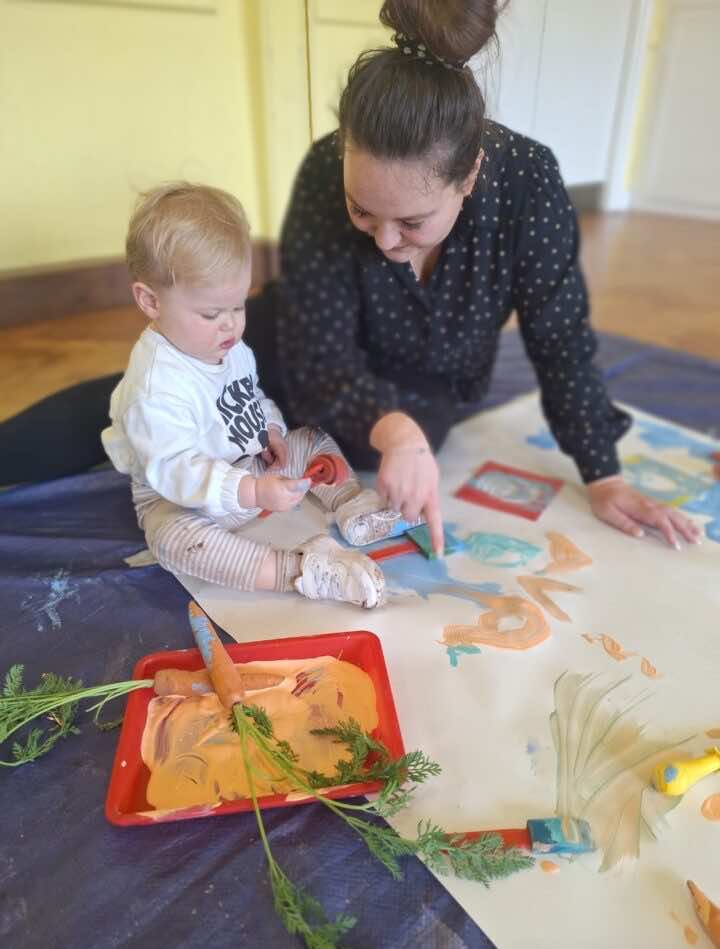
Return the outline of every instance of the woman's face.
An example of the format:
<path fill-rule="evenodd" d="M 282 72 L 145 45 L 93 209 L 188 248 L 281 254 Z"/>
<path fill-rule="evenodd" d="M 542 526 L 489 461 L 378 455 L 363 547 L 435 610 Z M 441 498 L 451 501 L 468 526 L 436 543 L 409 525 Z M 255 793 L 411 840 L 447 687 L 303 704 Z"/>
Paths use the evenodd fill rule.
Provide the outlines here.
<path fill-rule="evenodd" d="M 344 183 L 347 207 L 353 225 L 371 236 L 380 250 L 389 260 L 399 263 L 412 263 L 425 257 L 447 237 L 455 222 L 465 197 L 472 191 L 480 165 L 480 155 L 472 172 L 461 186 L 446 183 L 433 172 L 432 166 L 424 162 L 380 159 L 348 143 L 344 156 Z"/>

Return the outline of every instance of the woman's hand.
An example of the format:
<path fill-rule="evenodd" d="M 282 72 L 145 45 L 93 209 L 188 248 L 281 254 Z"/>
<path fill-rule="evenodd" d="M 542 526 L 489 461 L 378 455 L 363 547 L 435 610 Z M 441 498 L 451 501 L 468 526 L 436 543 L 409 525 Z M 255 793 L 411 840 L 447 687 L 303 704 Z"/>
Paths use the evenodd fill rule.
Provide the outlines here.
<path fill-rule="evenodd" d="M 377 491 L 383 501 L 391 508 L 400 512 L 407 521 L 414 521 L 421 515 L 426 519 L 433 549 L 438 556 L 442 556 L 444 547 L 444 537 L 438 490 L 439 474 L 438 466 L 424 433 L 410 417 L 400 412 L 392 412 L 380 419 L 373 428 L 370 437 L 370 443 L 382 456 L 376 484 Z"/>
<path fill-rule="evenodd" d="M 700 529 L 688 518 L 677 510 L 650 499 L 629 486 L 620 475 L 590 483 L 587 487 L 592 511 L 598 518 L 626 533 L 638 538 L 644 536 L 643 526 L 648 526 L 659 530 L 669 545 L 679 549 L 678 534 L 690 543 L 700 543 Z"/>
<path fill-rule="evenodd" d="M 270 424 L 268 427 L 268 436 L 269 442 L 268 447 L 263 450 L 261 457 L 270 470 L 282 470 L 287 463 L 288 455 L 288 448 L 286 439 L 277 426 Z"/>

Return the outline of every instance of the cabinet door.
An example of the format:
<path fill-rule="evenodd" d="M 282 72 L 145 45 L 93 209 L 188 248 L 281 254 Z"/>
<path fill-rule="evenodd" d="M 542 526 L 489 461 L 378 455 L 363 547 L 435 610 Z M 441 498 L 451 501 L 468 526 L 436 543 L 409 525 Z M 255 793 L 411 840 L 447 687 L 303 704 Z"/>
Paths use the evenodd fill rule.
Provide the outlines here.
<path fill-rule="evenodd" d="M 337 128 L 337 103 L 347 80 L 348 69 L 363 50 L 389 44 L 391 34 L 378 21 L 379 0 L 342 0 L 306 0 L 308 7 L 309 68 L 311 103 L 311 120 L 313 140 Z"/>
<path fill-rule="evenodd" d="M 605 181 L 608 173 L 609 154 L 631 13 L 632 3 L 623 0 L 548 0 L 541 61 L 536 92 L 535 137 L 552 148 L 556 154 L 567 184 L 583 184 Z"/>
<path fill-rule="evenodd" d="M 493 45 L 473 58 L 471 64 L 477 80 L 486 97 L 488 115 L 522 134 L 533 135 L 535 130 L 537 102 L 537 82 L 542 60 L 543 36 L 547 0 L 513 0 L 498 20 L 499 44 Z"/>
<path fill-rule="evenodd" d="M 718 175 L 718 155 L 720 151 L 720 110 L 717 103 L 718 75 L 717 57 L 720 32 L 720 4 L 715 0 L 663 0 L 659 3 L 656 27 L 648 52 L 647 93 L 638 135 L 638 148 L 632 186 L 634 207 L 650 210 L 720 219 L 720 179 Z"/>

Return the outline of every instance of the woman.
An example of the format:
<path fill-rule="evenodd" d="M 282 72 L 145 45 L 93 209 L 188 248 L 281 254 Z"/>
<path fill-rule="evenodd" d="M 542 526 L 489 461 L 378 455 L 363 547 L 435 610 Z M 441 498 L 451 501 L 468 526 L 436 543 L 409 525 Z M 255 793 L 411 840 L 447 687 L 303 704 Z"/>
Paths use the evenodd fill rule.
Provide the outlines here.
<path fill-rule="evenodd" d="M 256 354 L 265 391 L 277 401 L 292 425 L 317 424 L 335 437 L 357 467 L 379 466 L 377 484 L 381 496 L 409 520 L 425 515 L 436 551 L 442 549 L 442 524 L 438 496 L 438 468 L 434 455 L 452 425 L 478 411 L 488 387 L 502 326 L 516 310 L 525 346 L 539 379 L 544 413 L 560 447 L 575 460 L 596 516 L 630 535 L 642 537 L 644 524 L 661 530 L 668 543 L 678 547 L 677 535 L 696 542 L 700 533 L 688 518 L 637 493 L 622 480 L 615 444 L 632 423 L 628 415 L 612 405 L 592 360 L 597 346 L 588 319 L 588 297 L 578 261 L 578 227 L 554 157 L 546 147 L 486 120 L 484 100 L 466 61 L 494 39 L 498 5 L 492 0 L 385 0 L 379 19 L 395 31 L 393 47 L 363 53 L 352 68 L 340 102 L 338 132 L 313 144 L 300 170 L 281 237 L 281 281 L 249 303 L 246 340 Z"/>
<path fill-rule="evenodd" d="M 597 345 L 589 325 L 587 293 L 578 262 L 578 229 L 555 159 L 547 148 L 484 119 L 484 100 L 466 61 L 495 37 L 497 3 L 486 0 L 386 0 L 379 18 L 395 32 L 393 47 L 364 53 L 355 63 L 340 101 L 338 133 L 316 142 L 301 167 L 282 236 L 281 257 L 284 303 L 277 315 L 277 353 L 286 402 L 296 421 L 319 425 L 335 435 L 356 466 L 379 462 L 378 491 L 410 520 L 424 511 L 437 550 L 443 544 L 434 453 L 452 425 L 477 411 L 488 387 L 502 326 L 516 309 L 526 349 L 539 378 L 544 412 L 559 446 L 575 459 L 595 515 L 627 533 L 642 537 L 644 524 L 659 528 L 669 543 L 677 546 L 676 531 L 687 540 L 698 540 L 699 531 L 684 515 L 648 500 L 622 481 L 615 443 L 632 424 L 628 415 L 611 405 L 599 373 L 591 362 Z"/>

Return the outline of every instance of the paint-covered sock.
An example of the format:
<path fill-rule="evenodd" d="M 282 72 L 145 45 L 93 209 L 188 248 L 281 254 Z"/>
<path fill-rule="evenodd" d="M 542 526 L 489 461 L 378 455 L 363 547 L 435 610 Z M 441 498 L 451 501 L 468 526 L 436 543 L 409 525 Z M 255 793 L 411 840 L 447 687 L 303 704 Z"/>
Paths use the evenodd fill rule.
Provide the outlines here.
<path fill-rule="evenodd" d="M 426 522 L 422 517 L 412 521 L 405 520 L 400 512 L 391 509 L 384 505 L 376 491 L 367 488 L 337 508 L 336 520 L 339 531 L 346 541 L 354 546 L 362 546 L 387 538 L 398 536 L 411 528 Z"/>
<path fill-rule="evenodd" d="M 383 605 L 385 601 L 385 581 L 382 571 L 373 560 L 357 551 L 348 550 L 326 535 L 317 535 L 300 546 L 302 575 L 295 580 L 294 587 L 300 594 L 310 599 L 334 600 L 351 603 L 369 609 Z"/>

